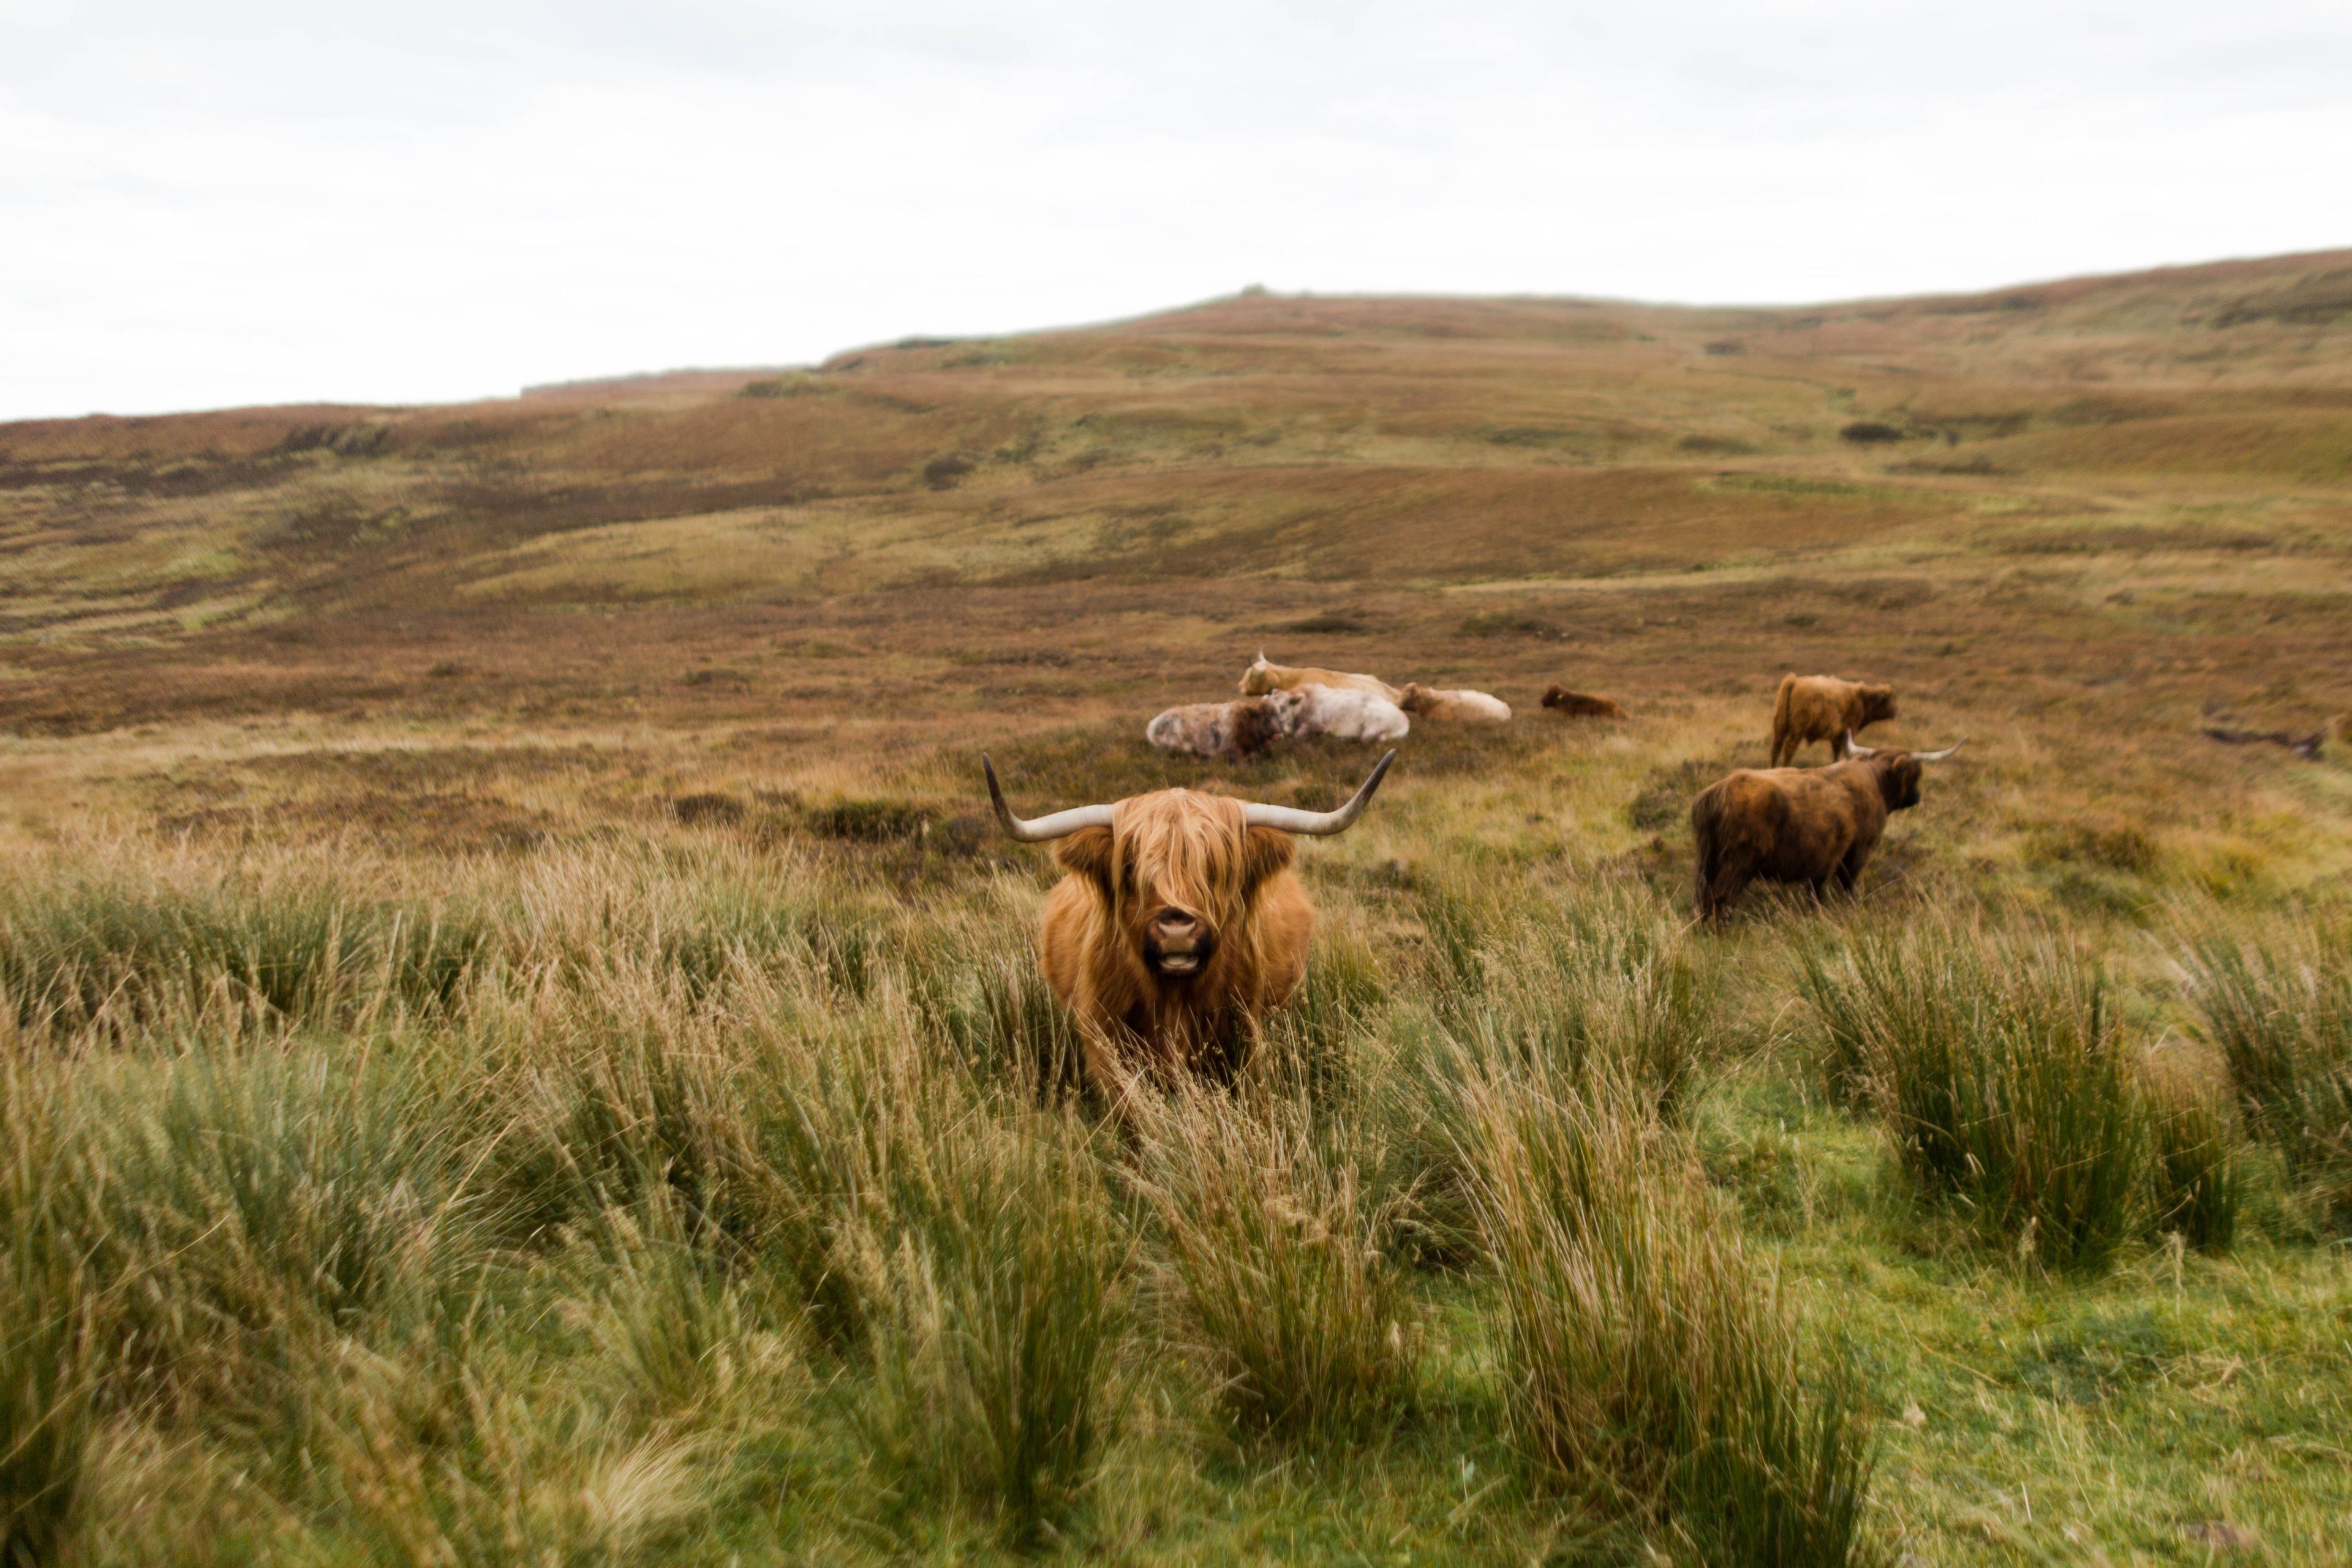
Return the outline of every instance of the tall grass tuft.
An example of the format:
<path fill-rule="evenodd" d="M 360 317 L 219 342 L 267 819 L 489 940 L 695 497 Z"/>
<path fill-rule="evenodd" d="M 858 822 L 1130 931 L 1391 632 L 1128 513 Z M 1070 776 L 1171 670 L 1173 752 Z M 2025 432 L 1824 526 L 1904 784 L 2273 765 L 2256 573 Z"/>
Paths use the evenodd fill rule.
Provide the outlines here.
<path fill-rule="evenodd" d="M 1855 1411 L 1852 1374 L 1839 1363 L 1816 1387 L 1802 1376 L 1797 1326 L 1767 1271 L 1751 1263 L 1634 1085 L 1596 1079 L 1580 1089 L 1502 1073 L 1469 1089 L 1477 1139 L 1477 1212 L 1501 1297 L 1509 1418 L 1517 1442 L 1538 1472 L 1569 1488 L 1667 1527 L 1706 1562 L 1845 1564 L 1865 1553 L 1859 1523 L 1873 1458 Z"/>
<path fill-rule="evenodd" d="M 1633 1084 L 1659 1112 L 1673 1121 L 1688 1105 L 1717 1047 L 1721 1009 L 1718 979 L 1674 921 L 1628 893 L 1580 897 L 1493 932 L 1486 948 L 1489 971 L 1481 986 L 1448 995 L 1443 1015 L 1455 1038 L 1474 1044 L 1479 1059 L 1543 1066 L 1544 1072 L 1580 1079 L 1600 1067 L 1614 1080 Z"/>
<path fill-rule="evenodd" d="M 2181 1068 L 2152 1065 L 2147 1075 L 2152 1144 L 2152 1220 L 2158 1232 L 2179 1236 L 2184 1243 L 2210 1255 L 2227 1251 L 2233 1241 L 2244 1193 L 2244 1169 L 2226 1100 Z"/>
<path fill-rule="evenodd" d="M 425 1064 L 361 1052 L 194 1041 L 176 1060 L 122 1062 L 85 1091 L 87 1163 L 72 1183 L 82 1211 L 69 1215 L 106 1295 L 113 1373 L 124 1391 L 269 1426 L 285 1417 L 278 1398 L 303 1372 L 307 1347 L 362 1322 L 406 1282 L 460 1271 L 481 1246 L 447 1096 Z"/>
<path fill-rule="evenodd" d="M 2290 1174 L 2340 1214 L 2352 1214 L 2352 930 L 2332 929 L 2311 916 L 2288 921 L 2264 938 L 2214 934 L 2196 943 L 2183 963 L 2200 1035 L 2223 1056 L 2250 1132 L 2280 1151 Z"/>
<path fill-rule="evenodd" d="M 861 1016 L 823 1018 L 775 1002 L 737 1017 L 747 1042 L 733 1089 L 745 1104 L 746 1176 L 757 1219 L 749 1238 L 762 1262 L 800 1301 L 812 1334 L 833 1352 L 855 1351 L 871 1328 L 877 1291 L 888 1293 L 874 1268 L 875 1248 L 903 1227 L 940 1213 L 960 1179 L 958 1160 L 971 1156 L 971 1129 L 987 1112 L 980 1082 L 923 1029 L 912 1005 L 901 999 Z"/>
<path fill-rule="evenodd" d="M 415 1568 L 535 1568 L 546 1564 L 667 1561 L 698 1525 L 707 1527 L 712 1504 L 700 1435 L 664 1424 L 651 1427 L 605 1406 L 586 1390 L 504 1375 L 492 1344 L 467 1330 L 446 1350 L 388 1357 L 347 1342 L 328 1389 L 319 1451 L 322 1481 L 337 1503 L 341 1530 L 323 1542 L 322 1561 L 373 1561 Z"/>
<path fill-rule="evenodd" d="M 0 1563 L 14 1568 L 40 1568 L 59 1562 L 79 1499 L 93 1426 L 91 1384 L 92 1311 L 79 1269 L 44 1239 L 20 1233 L 9 1238 L 0 1255 Z"/>
<path fill-rule="evenodd" d="M 1391 997 L 1391 984 L 1381 962 L 1360 931 L 1345 921 L 1321 920 L 1304 984 L 1286 1005 L 1268 1020 L 1257 1076 L 1269 1081 L 1278 1079 L 1322 1104 L 1338 1104 L 1360 1088 L 1358 1047 Z"/>
<path fill-rule="evenodd" d="M 615 1207 L 598 1216 L 573 1259 L 581 1296 L 588 1301 L 587 1325 L 618 1388 L 617 1406 L 647 1422 L 720 1403 L 744 1371 L 751 1331 L 742 1298 L 728 1276 L 722 1252 L 694 1234 L 684 1204 L 656 1186 L 633 1209 Z"/>
<path fill-rule="evenodd" d="M 2096 1269 L 2136 1228 L 2149 1153 L 2147 1118 L 2108 980 L 2095 965 L 2046 935 L 1998 941 L 1960 927 L 1930 927 L 1894 942 L 1864 943 L 1841 958 L 1816 958 L 1809 970 L 1807 992 L 1836 1050 L 1863 1064 L 1869 1099 L 1886 1122 L 1903 1168 L 1922 1196 L 1957 1205 L 1987 1239 L 2054 1268 Z"/>
<path fill-rule="evenodd" d="M 1601 1079 L 1635 1093 L 1654 1113 L 1677 1121 L 1693 1102 L 1721 1047 L 1721 979 L 1664 910 L 1632 890 L 1570 895 L 1557 906 L 1494 905 L 1500 925 L 1480 929 L 1478 983 L 1392 1012 L 1363 1042 L 1372 1064 L 1360 1073 L 1391 1169 L 1385 1185 L 1410 1193 L 1417 1248 L 1433 1262 L 1465 1263 L 1476 1247 L 1467 1151 L 1475 1145 L 1466 1121 L 1465 1086 L 1501 1071 L 1566 1092 Z M 1478 905 L 1459 900 L 1450 906 L 1460 922 Z"/>
<path fill-rule="evenodd" d="M 332 880 L 299 873 L 220 871 L 176 876 L 110 874 L 102 869 L 0 889 L 0 1004 L 13 1011 L 19 1028 L 78 1029 L 95 1025 L 120 1026 L 179 1016 L 213 996 L 285 1016 L 342 1022 L 371 1007 L 445 1005 L 488 946 L 488 929 L 478 919 L 446 909 L 354 897 Z"/>
<path fill-rule="evenodd" d="M 1024 1086 L 1041 1101 L 1077 1091 L 1082 1084 L 1083 1054 L 1077 1032 L 1028 953 L 996 953 L 961 964 L 940 964 L 928 973 L 957 976 L 962 983 L 956 991 L 934 1003 L 939 1026 L 977 1074 Z"/>
<path fill-rule="evenodd" d="M 850 1243 L 867 1319 L 866 1341 L 871 1376 L 854 1414 L 902 1504 L 949 1497 L 990 1515 L 1007 1543 L 1028 1548 L 1064 1533 L 1096 1478 L 1119 1412 L 1111 1388 L 1125 1326 L 1131 1242 L 1113 1206 L 1083 1128 L 1055 1113 L 1017 1113 L 934 1128 L 940 1181 L 928 1206 L 864 1215 Z"/>
<path fill-rule="evenodd" d="M 1205 1357 L 1225 1410 L 1243 1431 L 1321 1443 L 1367 1436 L 1393 1419 L 1412 1400 L 1417 1344 L 1403 1274 L 1391 1256 L 1392 1205 L 1376 1202 L 1359 1175 L 1355 1132 L 1318 1121 L 1307 1102 L 1279 1100 L 1252 1104 L 1224 1095 L 1181 1091 L 1151 1108 L 1145 1119 L 1143 1163 L 1183 1334 Z"/>
<path fill-rule="evenodd" d="M 16 1064 L 0 1065 L 0 1090 L 7 1099 L 6 1146 L 0 1158 L 0 1563 L 9 1568 L 40 1568 L 61 1560 L 80 1492 L 93 1425 L 94 1306 L 87 1274 L 52 1210 L 67 1156 L 52 1119 Z"/>
<path fill-rule="evenodd" d="M 1821 1085 L 1832 1103 L 1850 1109 L 1864 1109 L 1870 1101 L 1874 1079 L 1873 1041 L 1895 1034 L 1915 1033 L 1918 1026 L 1908 1012 L 1916 994 L 1906 985 L 1906 952 L 1900 938 L 1865 933 L 1842 942 L 1808 933 L 1798 938 L 1795 955 L 1796 991 L 1811 1009 L 1822 1034 L 1822 1047 L 1814 1067 Z"/>

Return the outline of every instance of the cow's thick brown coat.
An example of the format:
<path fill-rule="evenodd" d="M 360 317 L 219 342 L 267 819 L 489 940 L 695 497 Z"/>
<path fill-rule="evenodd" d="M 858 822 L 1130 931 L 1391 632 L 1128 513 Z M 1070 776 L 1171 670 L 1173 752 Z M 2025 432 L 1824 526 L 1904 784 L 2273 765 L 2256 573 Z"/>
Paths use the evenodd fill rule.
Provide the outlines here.
<path fill-rule="evenodd" d="M 1819 741 L 1829 744 L 1833 761 L 1839 755 L 1840 736 L 1860 732 L 1867 724 L 1896 717 L 1895 699 L 1892 686 L 1865 684 L 1826 676 L 1803 677 L 1785 675 L 1776 695 L 1770 734 L 1770 764 L 1776 768 L 1790 765 L 1804 744 Z"/>
<path fill-rule="evenodd" d="M 1850 894 L 1884 834 L 1890 814 L 1919 804 L 1922 763 L 1908 751 L 1887 749 L 1818 769 L 1775 768 L 1736 772 L 1700 793 L 1691 811 L 1696 853 L 1695 906 L 1700 919 L 1719 919 L 1753 880 L 1811 885 L 1818 896 L 1832 885 Z"/>

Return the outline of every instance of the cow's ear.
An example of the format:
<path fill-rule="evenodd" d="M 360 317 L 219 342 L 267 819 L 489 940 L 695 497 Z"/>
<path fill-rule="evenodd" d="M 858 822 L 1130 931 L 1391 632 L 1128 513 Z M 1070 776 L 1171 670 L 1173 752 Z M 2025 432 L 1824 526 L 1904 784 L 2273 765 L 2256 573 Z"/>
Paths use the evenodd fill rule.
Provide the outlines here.
<path fill-rule="evenodd" d="M 1088 826 L 1061 838 L 1055 844 L 1055 854 L 1056 860 L 1065 869 L 1092 879 L 1108 892 L 1112 874 L 1113 837 L 1108 827 Z"/>
<path fill-rule="evenodd" d="M 1290 834 L 1271 828 L 1253 826 L 1246 830 L 1244 850 L 1244 873 L 1245 886 L 1252 889 L 1293 865 L 1297 844 Z"/>

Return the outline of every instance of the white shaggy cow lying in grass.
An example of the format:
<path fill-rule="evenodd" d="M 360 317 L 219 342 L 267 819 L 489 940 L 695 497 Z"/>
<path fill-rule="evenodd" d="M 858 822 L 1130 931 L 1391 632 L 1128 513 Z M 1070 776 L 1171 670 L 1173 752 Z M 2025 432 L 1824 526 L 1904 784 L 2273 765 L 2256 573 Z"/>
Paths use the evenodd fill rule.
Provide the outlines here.
<path fill-rule="evenodd" d="M 1259 755 L 1277 739 L 1322 735 L 1359 742 L 1390 741 L 1405 736 L 1411 721 L 1400 707 L 1367 691 L 1309 685 L 1234 701 L 1183 705 L 1164 710 L 1149 722 L 1145 737 L 1153 746 L 1208 757 L 1239 760 Z"/>
<path fill-rule="evenodd" d="M 1369 691 L 1311 684 L 1272 694 L 1265 700 L 1277 705 L 1277 710 L 1288 715 L 1288 733 L 1300 737 L 1321 735 L 1365 742 L 1398 740 L 1407 735 L 1412 723 L 1404 710 L 1396 704 Z"/>
<path fill-rule="evenodd" d="M 1209 757 L 1244 759 L 1262 753 L 1274 741 L 1293 733 L 1297 702 L 1284 704 L 1272 697 L 1257 697 L 1225 702 L 1192 704 L 1171 708 L 1157 715 L 1147 726 L 1147 741 L 1156 747 Z"/>

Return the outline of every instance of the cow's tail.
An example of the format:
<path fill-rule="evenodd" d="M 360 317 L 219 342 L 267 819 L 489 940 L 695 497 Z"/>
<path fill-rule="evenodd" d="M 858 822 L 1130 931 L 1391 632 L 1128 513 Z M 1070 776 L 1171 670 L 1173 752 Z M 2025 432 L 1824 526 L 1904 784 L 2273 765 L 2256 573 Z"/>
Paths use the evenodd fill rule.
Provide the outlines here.
<path fill-rule="evenodd" d="M 1703 792 L 1693 803 L 1691 816 L 1695 845 L 1694 895 L 1695 914 L 1702 921 L 1714 919 L 1737 897 L 1739 890 L 1738 868 L 1734 863 L 1738 847 L 1728 842 L 1723 802 L 1715 789 Z"/>
<path fill-rule="evenodd" d="M 1785 676 L 1778 689 L 1771 720 L 1770 763 L 1774 767 L 1782 766 L 1784 747 L 1793 754 L 1794 747 L 1790 739 L 1795 724 L 1793 709 L 1797 678 L 1791 673 Z"/>

